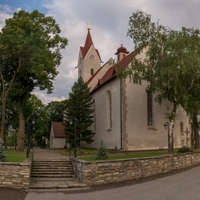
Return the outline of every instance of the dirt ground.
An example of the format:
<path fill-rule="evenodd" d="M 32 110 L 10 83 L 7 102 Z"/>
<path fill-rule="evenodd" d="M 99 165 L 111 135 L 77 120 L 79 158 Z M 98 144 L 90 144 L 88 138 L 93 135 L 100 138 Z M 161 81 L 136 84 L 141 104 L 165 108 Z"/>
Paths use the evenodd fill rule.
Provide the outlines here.
<path fill-rule="evenodd" d="M 27 192 L 22 190 L 13 189 L 9 188 L 0 188 L 0 200 L 24 200 L 27 194 Z"/>

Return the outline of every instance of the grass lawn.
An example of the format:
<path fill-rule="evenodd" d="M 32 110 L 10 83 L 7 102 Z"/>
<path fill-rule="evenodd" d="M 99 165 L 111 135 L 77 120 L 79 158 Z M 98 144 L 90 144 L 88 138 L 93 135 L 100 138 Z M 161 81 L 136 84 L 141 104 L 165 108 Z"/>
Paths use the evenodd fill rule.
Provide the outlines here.
<path fill-rule="evenodd" d="M 18 152 L 14 149 L 4 149 L 4 153 L 6 154 L 6 162 L 23 162 L 26 158 L 26 154 L 25 150 L 24 152 Z M 33 155 L 30 153 L 29 156 L 30 157 Z"/>
<path fill-rule="evenodd" d="M 124 153 L 114 154 L 108 154 L 108 156 L 107 160 L 114 160 L 123 159 L 134 158 L 138 158 L 151 157 L 158 156 L 167 155 L 167 151 L 156 151 L 154 152 L 145 152 L 141 153 L 137 152 Z M 89 161 L 100 161 L 95 159 L 95 155 L 91 156 L 80 156 L 79 159 Z"/>
<path fill-rule="evenodd" d="M 98 150 L 98 149 L 93 148 L 81 149 L 77 148 L 77 155 L 96 155 L 96 154 Z M 61 151 L 61 155 L 69 155 L 69 154 L 73 155 L 74 151 L 74 149 L 69 149 L 71 150 L 67 149 L 64 149 L 66 150 Z M 117 150 L 108 149 L 107 152 L 110 153 L 117 153 Z"/>

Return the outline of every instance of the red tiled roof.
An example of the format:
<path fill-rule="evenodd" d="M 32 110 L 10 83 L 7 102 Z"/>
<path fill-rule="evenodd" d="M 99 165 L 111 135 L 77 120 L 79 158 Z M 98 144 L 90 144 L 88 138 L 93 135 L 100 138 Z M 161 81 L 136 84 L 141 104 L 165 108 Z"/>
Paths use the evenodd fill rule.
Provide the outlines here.
<path fill-rule="evenodd" d="M 80 49 L 82 53 L 83 58 L 85 58 L 86 55 L 88 51 L 91 46 L 92 44 L 93 46 L 93 43 L 91 35 L 89 29 L 88 32 L 85 43 L 84 47 L 81 46 Z M 102 62 L 99 52 L 96 48 L 95 50 L 98 56 L 101 61 Z"/>
<path fill-rule="evenodd" d="M 89 84 L 95 77 L 99 72 L 101 70 L 105 67 L 108 62 L 106 62 L 103 66 L 98 69 L 89 79 L 86 83 Z"/>
<path fill-rule="evenodd" d="M 65 131 L 64 133 L 65 128 L 62 122 L 52 122 L 52 126 L 54 134 L 54 137 L 57 138 L 66 138 L 66 136 Z"/>
<path fill-rule="evenodd" d="M 133 58 L 137 55 L 138 50 L 136 50 L 132 52 L 123 58 L 120 62 L 116 64 L 113 67 L 109 68 L 109 69 L 101 79 L 99 79 L 97 84 L 91 92 L 93 92 L 97 89 L 99 88 L 107 82 L 113 79 L 114 78 L 116 78 L 116 75 L 117 71 L 123 68 L 128 66 L 131 62 Z"/>

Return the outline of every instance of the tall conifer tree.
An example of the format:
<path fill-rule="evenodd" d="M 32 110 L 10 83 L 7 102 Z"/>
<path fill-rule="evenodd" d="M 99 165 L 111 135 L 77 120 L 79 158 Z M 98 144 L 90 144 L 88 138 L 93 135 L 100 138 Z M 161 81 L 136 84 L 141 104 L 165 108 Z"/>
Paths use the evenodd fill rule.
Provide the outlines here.
<path fill-rule="evenodd" d="M 76 145 L 80 147 L 83 147 L 83 142 L 85 142 L 89 144 L 93 142 L 93 137 L 95 133 L 88 129 L 92 124 L 93 122 L 93 115 L 94 111 L 93 106 L 93 100 L 91 94 L 90 96 L 90 91 L 87 84 L 83 82 L 85 81 L 80 77 L 77 82 L 75 82 L 72 88 L 72 90 L 69 94 L 69 98 L 67 103 L 67 107 L 65 113 L 65 119 L 64 123 L 65 127 L 65 132 L 67 136 L 67 143 L 68 143 L 72 146 L 74 146 L 75 142 L 75 131 L 76 133 Z"/>

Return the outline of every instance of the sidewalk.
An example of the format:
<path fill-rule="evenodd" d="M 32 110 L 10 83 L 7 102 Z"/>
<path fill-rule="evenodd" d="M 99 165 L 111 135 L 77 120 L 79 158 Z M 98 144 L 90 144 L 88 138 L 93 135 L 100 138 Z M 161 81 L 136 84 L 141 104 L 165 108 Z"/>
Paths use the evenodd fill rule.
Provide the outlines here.
<path fill-rule="evenodd" d="M 69 157 L 66 155 L 64 156 L 60 154 L 61 150 L 56 150 L 52 149 L 54 150 L 48 149 L 43 149 L 34 147 L 33 152 L 33 159 L 36 160 L 44 160 L 48 161 L 55 160 L 69 160 Z"/>

